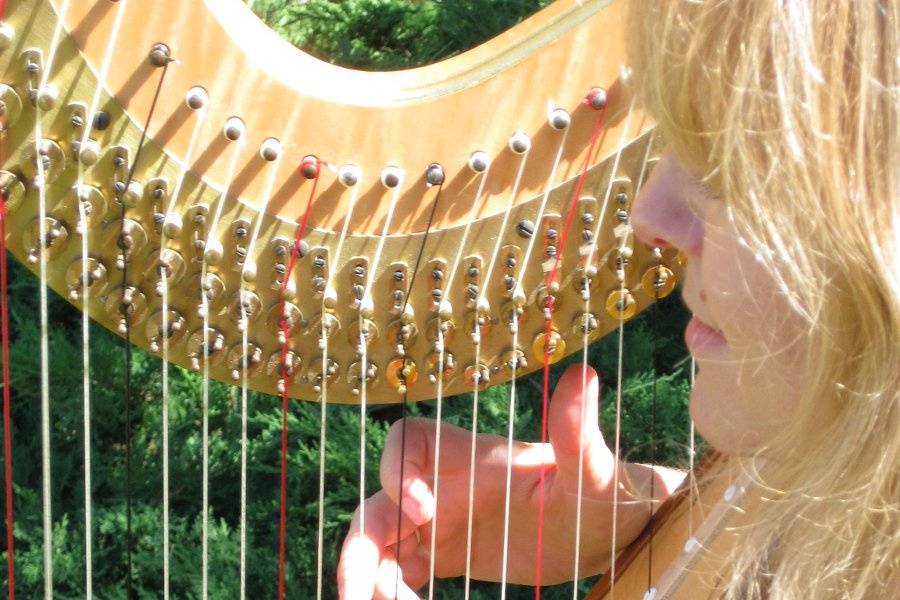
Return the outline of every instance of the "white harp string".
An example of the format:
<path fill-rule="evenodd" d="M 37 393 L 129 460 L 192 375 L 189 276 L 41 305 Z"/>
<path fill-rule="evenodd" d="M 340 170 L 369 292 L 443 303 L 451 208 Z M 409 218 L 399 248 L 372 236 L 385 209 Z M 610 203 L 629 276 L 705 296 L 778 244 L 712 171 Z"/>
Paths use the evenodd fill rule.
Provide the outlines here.
<path fill-rule="evenodd" d="M 46 600 L 52 600 L 53 592 L 51 475 L 51 460 L 49 375 L 47 268 L 46 195 L 45 170 L 41 152 L 42 132 L 42 110 L 36 101 L 34 135 L 36 171 L 36 183 L 39 191 L 38 252 L 40 281 L 39 290 L 40 340 L 41 416 L 43 542 L 44 579 L 44 594 Z M 47 59 L 43 67 L 37 93 L 46 88 L 61 37 L 65 18 L 69 5 L 69 0 L 65 0 L 60 10 L 49 49 Z"/>
<path fill-rule="evenodd" d="M 441 426 L 443 407 L 443 376 L 446 357 L 443 330 L 441 326 L 439 312 L 437 329 L 438 359 L 436 386 L 436 411 L 435 420 L 434 481 L 432 490 L 435 507 L 439 506 L 439 481 L 441 450 Z M 489 165 L 480 175 L 480 181 L 466 220 L 466 224 L 449 274 L 442 301 L 450 295 L 456 274 L 462 263 L 463 253 L 472 224 L 476 218 L 476 208 L 482 205 L 481 200 L 483 196 L 490 168 Z M 438 521 L 438 511 L 434 510 L 431 523 L 431 533 L 429 553 L 429 563 L 428 600 L 434 600 L 434 588 L 436 553 L 436 544 Z"/>
<path fill-rule="evenodd" d="M 249 318 L 243 301 L 239 302 L 241 329 L 241 387 L 240 402 L 241 422 L 240 445 L 239 538 L 239 599 L 244 600 L 246 593 L 246 535 L 247 531 L 246 512 L 247 495 L 248 405 L 248 362 L 247 357 L 249 342 Z M 247 290 L 247 280 L 253 278 L 247 276 L 249 264 L 256 269 L 255 249 L 268 204 L 271 199 L 283 153 L 279 153 L 277 158 L 269 167 L 270 171 L 265 184 L 263 199 L 260 205 L 252 207 L 257 213 L 242 267 L 239 298 L 243 299 L 244 295 Z"/>
<path fill-rule="evenodd" d="M 629 130 L 634 104 L 633 100 L 628 107 L 628 111 L 619 141 L 603 200 L 603 205 L 597 216 L 597 225 L 594 229 L 584 266 L 585 278 L 590 269 L 608 207 L 614 181 L 625 146 L 625 137 Z M 584 437 L 579 432 L 578 441 L 578 480 L 576 485 L 574 559 L 572 570 L 572 600 L 578 600 L 578 582 L 581 558 L 581 536 L 582 512 L 584 496 Z M 588 342 L 590 337 L 587 320 L 591 313 L 591 286 L 588 284 L 583 287 L 584 309 L 584 319 L 582 335 L 581 360 L 581 417 L 578 423 L 583 423 L 587 409 Z M 622 356 L 620 339 L 620 351 L 618 359 L 619 387 L 621 385 Z M 612 561 L 615 562 L 615 538 L 612 547 Z M 613 478 L 618 477 L 618 467 L 614 466 Z M 616 461 L 620 457 L 617 447 L 615 454 Z M 616 428 L 617 444 L 619 429 L 617 422 Z M 598 396 L 597 403 L 601 400 Z M 616 497 L 618 492 L 613 492 Z"/>
<path fill-rule="evenodd" d="M 89 600 L 93 599 L 93 564 L 92 555 L 93 539 L 91 461 L 91 413 L 89 332 L 90 328 L 90 317 L 89 304 L 90 300 L 89 283 L 89 227 L 86 208 L 78 197 L 77 202 L 79 214 L 79 225 L 81 229 L 81 256 L 82 320 L 83 417 L 84 455 L 84 497 L 85 519 L 85 598 Z"/>
<path fill-rule="evenodd" d="M 90 378 L 90 310 L 89 249 L 90 227 L 85 201 L 82 197 L 84 168 L 83 162 L 77 160 L 77 177 L 75 191 L 79 220 L 78 231 L 81 236 L 81 284 L 82 318 L 83 418 L 84 454 L 85 565 L 85 598 L 89 600 L 93 599 L 93 529 L 91 459 L 91 401 Z M 108 72 L 127 3 L 125 0 L 119 5 L 114 26 L 108 42 L 90 106 L 85 119 L 79 149 L 83 148 L 89 139 Z"/>
<path fill-rule="evenodd" d="M 475 317 L 472 335 L 475 343 L 473 380 L 472 423 L 470 450 L 469 477 L 466 533 L 466 546 L 464 598 L 468 600 L 470 596 L 471 580 L 472 538 L 475 482 L 475 464 L 477 444 L 478 416 L 478 402 L 480 389 L 482 385 L 480 356 L 481 350 L 481 327 L 478 320 L 481 306 L 486 302 L 485 297 L 488 285 L 493 281 L 491 276 L 500 250 L 503 239 L 502 233 L 498 233 L 486 273 L 481 276 L 481 288 L 475 304 Z M 514 205 L 530 151 L 530 147 L 521 155 L 519 167 L 508 200 L 498 232 L 503 232 L 507 230 L 508 221 Z"/>
<path fill-rule="evenodd" d="M 206 251 L 211 241 L 216 240 L 217 225 L 222 213 L 233 177 L 237 161 L 243 143 L 242 139 L 238 139 L 234 144 L 225 182 L 218 201 L 215 214 L 205 243 L 202 258 L 200 285 L 200 296 L 202 319 L 202 374 L 201 397 L 202 423 L 202 442 L 201 446 L 202 462 L 201 551 L 201 599 L 208 600 L 208 570 L 209 564 L 208 545 L 209 507 L 209 363 L 210 351 L 209 300 L 204 285 L 208 277 L 208 263 Z M 239 295 L 238 302 L 243 305 L 243 297 Z"/>
<path fill-rule="evenodd" d="M 535 223 L 535 230 L 530 238 L 521 262 L 517 267 L 518 276 L 514 277 L 512 320 L 510 324 L 512 353 L 509 395 L 505 492 L 504 493 L 503 540 L 501 575 L 501 600 L 505 600 L 507 591 L 507 572 L 509 552 L 510 501 L 512 473 L 512 456 L 515 428 L 516 394 L 518 363 L 518 347 L 519 319 L 515 297 L 536 244 L 537 239 L 541 237 L 540 228 L 544 217 L 545 211 L 567 140 L 569 129 L 564 129 L 562 134 L 537 212 Z"/>
<path fill-rule="evenodd" d="M 163 600 L 170 600 L 170 540 L 169 523 L 170 519 L 169 426 L 169 341 L 167 335 L 162 335 L 162 355 L 161 418 L 162 440 L 162 485 L 163 521 L 162 525 L 163 547 Z M 197 112 L 189 144 L 181 167 L 179 176 L 165 212 L 161 230 L 161 238 L 159 259 L 161 264 L 166 250 L 166 224 L 172 215 L 180 195 L 206 112 L 201 108 Z M 165 268 L 160 268 L 162 312 L 162 332 L 168 332 L 168 309 L 169 305 L 168 288 L 168 280 Z"/>
<path fill-rule="evenodd" d="M 618 513 L 620 485 L 621 442 L 621 422 L 623 375 L 623 358 L 624 324 L 625 320 L 620 313 L 619 319 L 617 371 L 616 410 L 613 486 L 613 507 L 611 541 L 610 581 L 615 582 L 616 570 Z M 633 199 L 637 197 L 643 182 L 653 143 L 653 132 L 648 137 L 646 148 L 638 180 L 635 186 Z M 624 273 L 617 273 L 620 281 L 619 291 L 622 304 L 620 312 L 625 309 L 625 278 Z M 627 245 L 629 236 L 632 231 L 630 225 L 622 237 L 619 249 L 620 254 Z M 610 585 L 610 600 L 614 600 L 615 586 Z M 624 265 L 619 268 L 624 270 Z"/>
<path fill-rule="evenodd" d="M 343 220 L 342 228 L 334 254 L 328 266 L 328 274 L 326 287 L 321 306 L 321 335 L 319 344 L 322 351 L 322 366 L 320 388 L 320 441 L 318 495 L 317 556 L 316 599 L 321 600 L 323 596 L 324 550 L 324 517 L 327 417 L 327 391 L 329 379 L 328 338 L 325 298 L 330 294 L 337 296 L 333 292 L 333 280 L 337 269 L 335 265 L 340 265 L 343 248 L 349 229 L 349 225 L 358 197 L 359 190 L 362 184 L 361 175 L 356 183 L 351 187 L 350 196 L 350 202 Z"/>
<path fill-rule="evenodd" d="M 613 188 L 613 183 L 620 164 L 626 137 L 630 129 L 630 125 L 634 104 L 633 100 L 629 106 L 607 184 L 601 209 L 598 213 L 589 248 L 584 264 L 585 276 L 592 265 L 598 240 L 604 222 Z M 579 435 L 579 461 L 576 496 L 576 515 L 574 547 L 573 582 L 573 598 L 577 600 L 578 590 L 583 499 L 584 465 L 584 443 L 583 436 Z M 583 422 L 586 411 L 585 400 L 587 393 L 588 344 L 589 334 L 586 321 L 584 325 L 582 355 L 581 422 Z M 583 291 L 585 319 L 590 313 L 591 300 L 590 285 L 585 285 Z M 615 549 L 613 544 L 611 564 L 615 563 Z M 617 369 L 621 370 L 621 355 L 620 355 Z M 617 467 L 614 466 L 614 478 L 617 477 Z M 615 460 L 619 458 L 618 449 L 615 453 Z M 619 432 L 617 422 L 616 431 L 617 437 Z"/>
<path fill-rule="evenodd" d="M 373 308 L 371 292 L 375 274 L 378 270 L 385 243 L 400 195 L 403 179 L 401 174 L 398 182 L 392 190 L 389 207 L 371 266 L 367 269 L 365 286 L 362 298 L 360 302 L 358 318 L 359 328 L 359 346 L 358 351 L 360 356 L 359 423 L 360 431 L 359 446 L 360 458 L 359 481 L 359 523 L 360 531 L 365 533 L 366 448 L 366 425 L 368 373 L 368 343 L 364 313 L 366 308 Z"/>
<path fill-rule="evenodd" d="M 689 483 L 689 507 L 688 516 L 689 524 L 688 528 L 689 532 L 689 538 L 693 537 L 694 533 L 694 528 L 693 513 L 695 497 L 694 493 L 697 484 L 696 475 L 694 471 L 695 463 L 696 441 L 695 423 L 690 417 L 689 432 L 689 469 L 688 473 Z M 691 391 L 693 391 L 696 375 L 696 363 L 695 358 L 691 354 L 690 363 L 690 385 Z"/>

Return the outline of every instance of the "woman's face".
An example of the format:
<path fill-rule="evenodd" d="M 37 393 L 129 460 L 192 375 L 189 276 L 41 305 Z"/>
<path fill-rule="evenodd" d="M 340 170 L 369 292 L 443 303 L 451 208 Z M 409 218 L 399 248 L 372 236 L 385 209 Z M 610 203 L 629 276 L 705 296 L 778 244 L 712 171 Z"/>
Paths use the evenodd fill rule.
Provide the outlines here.
<path fill-rule="evenodd" d="M 691 397 L 690 412 L 700 434 L 715 447 L 729 453 L 750 452 L 768 440 L 791 415 L 803 379 L 801 344 L 803 329 L 773 277 L 742 241 L 728 215 L 726 205 L 679 163 L 671 151 L 666 151 L 640 192 L 633 211 L 632 221 L 637 238 L 652 246 L 677 248 L 688 258 L 682 292 L 683 298 L 694 317 L 685 331 L 686 343 L 697 364 L 698 371 Z"/>

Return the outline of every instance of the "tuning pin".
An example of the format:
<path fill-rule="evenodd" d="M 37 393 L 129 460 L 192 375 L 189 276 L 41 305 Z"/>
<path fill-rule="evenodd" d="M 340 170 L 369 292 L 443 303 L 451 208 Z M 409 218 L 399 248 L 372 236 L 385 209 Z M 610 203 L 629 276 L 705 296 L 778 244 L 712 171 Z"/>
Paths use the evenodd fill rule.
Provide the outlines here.
<path fill-rule="evenodd" d="M 336 308 L 338 301 L 338 297 L 336 289 L 332 285 L 328 285 L 325 289 L 323 295 L 323 303 L 326 309 L 332 309 Z"/>
<path fill-rule="evenodd" d="M 8 22 L 2 22 L 0 25 L 0 52 L 2 52 L 9 48 L 13 43 L 15 39 L 15 30 Z"/>
<path fill-rule="evenodd" d="M 251 283 L 256 280 L 257 274 L 257 266 L 256 262 L 252 259 L 246 258 L 242 269 L 241 276 L 243 281 L 247 283 Z"/>
<path fill-rule="evenodd" d="M 100 154 L 100 148 L 99 143 L 91 139 L 87 139 L 80 143 L 78 149 L 78 159 L 83 165 L 88 166 L 94 165 L 99 160 Z"/>
<path fill-rule="evenodd" d="M 453 310 L 450 302 L 446 299 L 442 299 L 439 304 L 437 310 L 439 318 L 443 321 L 448 321 L 452 319 L 453 315 Z"/>
<path fill-rule="evenodd" d="M 370 293 L 361 300 L 359 310 L 363 318 L 370 319 L 374 316 L 375 312 L 374 302 Z"/>
<path fill-rule="evenodd" d="M 45 111 L 52 110 L 55 106 L 60 93 L 58 89 L 54 84 L 47 83 L 40 88 L 36 95 L 35 101 L 40 110 Z"/>
<path fill-rule="evenodd" d="M 403 307 L 400 317 L 401 322 L 405 324 L 411 324 L 415 319 L 414 310 L 410 302 L 406 302 Z"/>
<path fill-rule="evenodd" d="M 218 239 L 212 238 L 207 241 L 204 248 L 203 257 L 206 262 L 211 265 L 216 265 L 220 263 L 224 255 L 224 249 L 222 244 Z"/>
<path fill-rule="evenodd" d="M 167 238 L 174 238 L 178 236 L 182 230 L 183 224 L 181 216 L 175 213 L 171 213 L 166 215 L 165 216 L 162 225 L 162 230 Z"/>

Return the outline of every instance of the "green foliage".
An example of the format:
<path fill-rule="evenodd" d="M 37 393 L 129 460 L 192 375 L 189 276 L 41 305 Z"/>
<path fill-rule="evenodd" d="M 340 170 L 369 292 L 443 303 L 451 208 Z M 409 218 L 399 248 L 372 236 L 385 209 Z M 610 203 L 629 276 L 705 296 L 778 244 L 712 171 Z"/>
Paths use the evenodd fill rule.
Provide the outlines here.
<path fill-rule="evenodd" d="M 95 325 L 91 330 L 91 372 L 93 539 L 94 590 L 98 598 L 125 599 L 128 497 L 132 503 L 133 576 L 138 598 L 158 598 L 162 584 L 162 423 L 160 360 L 135 349 L 131 375 L 133 394 L 130 416 L 125 411 L 123 340 Z M 386 69 L 429 63 L 459 52 L 501 32 L 549 0 L 439 1 L 360 0 L 336 1 L 247 0 L 250 5 L 287 38 L 311 52 L 347 66 Z M 686 407 L 689 364 L 680 338 L 687 317 L 677 298 L 670 298 L 626 326 L 622 389 L 623 454 L 635 460 L 685 464 L 685 449 L 655 441 L 687 439 Z M 80 327 L 80 313 L 52 295 L 50 371 L 54 580 L 57 599 L 84 597 L 85 532 Z M 43 583 L 40 375 L 35 279 L 15 263 L 11 267 L 13 462 L 15 489 L 17 590 L 22 598 L 40 597 Z M 200 378 L 173 366 L 169 390 L 171 583 L 173 598 L 199 598 L 202 492 Z M 238 586 L 240 479 L 240 397 L 235 388 L 213 382 L 210 389 L 209 586 L 211 598 L 233 597 Z M 281 400 L 250 392 L 248 402 L 247 568 L 250 597 L 274 597 L 277 579 Z M 320 408 L 318 404 L 293 402 L 289 405 L 288 550 L 287 586 L 291 597 L 313 597 L 316 579 Z M 327 410 L 325 523 L 323 529 L 325 597 L 335 597 L 335 568 L 340 545 L 359 497 L 359 413 L 356 407 L 331 406 Z M 618 336 L 612 335 L 591 346 L 589 360 L 605 382 L 601 422 L 611 444 L 615 413 Z M 369 495 L 378 489 L 378 461 L 390 423 L 401 415 L 398 406 L 370 407 L 366 421 L 366 481 Z M 541 382 L 539 374 L 519 381 L 515 420 L 517 438 L 540 440 Z M 480 395 L 479 430 L 505 435 L 509 416 L 509 385 L 496 385 Z M 471 395 L 446 400 L 443 414 L 448 423 L 471 426 Z M 460 581 L 439 581 L 436 598 L 460 598 Z M 497 598 L 496 584 L 474 584 L 472 599 Z M 544 590 L 547 599 L 571 597 L 571 584 Z M 127 478 L 125 432 L 130 423 L 132 438 L 130 487 Z M 532 588 L 513 586 L 506 595 L 511 599 L 533 598 Z M 434 402 L 408 407 L 408 414 L 435 415 Z M 581 359 L 576 355 L 551 369 L 551 386 L 567 364 Z"/>
<path fill-rule="evenodd" d="M 424 0 L 413 2 L 393 0 L 319 0 L 297 1 L 273 0 L 244 0 L 267 23 L 289 41 L 312 55 L 343 66 L 379 70 L 407 68 L 431 63 L 466 50 L 500 33 L 547 4 L 552 0 L 476 0 L 461 2 L 454 0 Z"/>

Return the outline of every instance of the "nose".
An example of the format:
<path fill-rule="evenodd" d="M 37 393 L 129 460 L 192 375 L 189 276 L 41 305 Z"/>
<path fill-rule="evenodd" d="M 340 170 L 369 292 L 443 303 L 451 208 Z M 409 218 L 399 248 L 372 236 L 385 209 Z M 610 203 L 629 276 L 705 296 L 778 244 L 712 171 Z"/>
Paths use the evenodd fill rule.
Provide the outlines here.
<path fill-rule="evenodd" d="M 688 255 L 699 255 L 702 249 L 703 233 L 703 222 L 688 203 L 688 198 L 695 188 L 691 174 L 682 166 L 670 151 L 665 151 L 649 177 L 641 189 L 632 211 L 631 220 L 635 236 L 648 245 L 661 248 L 674 247 Z"/>

